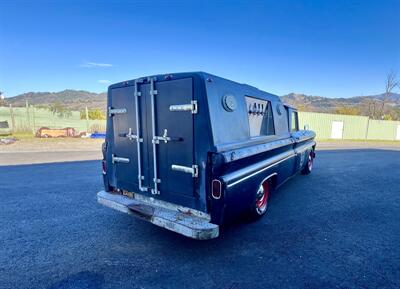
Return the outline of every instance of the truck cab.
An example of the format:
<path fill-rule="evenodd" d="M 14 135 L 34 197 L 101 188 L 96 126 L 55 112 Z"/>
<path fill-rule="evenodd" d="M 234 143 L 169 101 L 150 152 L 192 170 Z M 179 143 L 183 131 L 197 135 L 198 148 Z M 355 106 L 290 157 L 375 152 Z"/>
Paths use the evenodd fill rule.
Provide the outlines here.
<path fill-rule="evenodd" d="M 111 85 L 108 90 L 108 110 L 106 139 L 103 148 L 103 177 L 105 190 L 98 193 L 98 200 L 101 204 L 144 219 L 154 224 L 196 239 L 208 239 L 218 237 L 219 226 L 243 214 L 247 214 L 256 220 L 267 212 L 270 191 L 276 189 L 297 172 L 310 173 L 315 155 L 315 132 L 298 130 L 297 110 L 282 104 L 279 97 L 248 85 L 235 82 L 203 72 L 193 72 L 150 76 Z"/>

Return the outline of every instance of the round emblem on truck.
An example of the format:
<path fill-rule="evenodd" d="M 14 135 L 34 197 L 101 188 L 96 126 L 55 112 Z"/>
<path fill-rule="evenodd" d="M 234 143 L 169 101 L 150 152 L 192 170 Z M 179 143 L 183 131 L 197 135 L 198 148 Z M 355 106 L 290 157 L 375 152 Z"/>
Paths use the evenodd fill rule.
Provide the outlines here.
<path fill-rule="evenodd" d="M 234 96 L 229 94 L 230 95 L 225 95 L 222 100 L 223 106 L 225 110 L 231 112 L 235 110 L 237 106 L 237 104 L 236 100 Z"/>

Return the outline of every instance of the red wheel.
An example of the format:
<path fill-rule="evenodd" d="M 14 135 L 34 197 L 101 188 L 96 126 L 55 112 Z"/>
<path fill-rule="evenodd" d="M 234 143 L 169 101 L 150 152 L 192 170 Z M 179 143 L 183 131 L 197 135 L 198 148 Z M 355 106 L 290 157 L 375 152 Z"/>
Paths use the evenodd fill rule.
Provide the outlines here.
<path fill-rule="evenodd" d="M 255 200 L 253 204 L 249 210 L 249 219 L 252 220 L 256 220 L 262 217 L 267 211 L 269 198 L 271 189 L 271 185 L 270 180 L 265 180 L 259 187 L 257 191 L 255 196 Z"/>
<path fill-rule="evenodd" d="M 265 214 L 265 213 L 267 209 L 269 196 L 270 188 L 269 182 L 267 179 L 259 188 L 256 197 L 257 197 L 256 202 L 256 210 L 257 214 L 261 216 L 261 215 Z"/>

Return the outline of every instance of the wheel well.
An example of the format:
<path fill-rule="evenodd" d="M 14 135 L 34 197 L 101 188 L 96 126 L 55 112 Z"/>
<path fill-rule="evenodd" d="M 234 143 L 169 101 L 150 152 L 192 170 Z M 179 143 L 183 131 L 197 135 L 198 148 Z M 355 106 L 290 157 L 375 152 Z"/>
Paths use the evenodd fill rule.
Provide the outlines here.
<path fill-rule="evenodd" d="M 269 178 L 271 185 L 272 189 L 275 189 L 277 186 L 277 174 L 273 175 L 273 176 Z"/>
<path fill-rule="evenodd" d="M 269 181 L 272 189 L 275 189 L 277 185 L 277 174 L 276 172 L 266 177 L 261 183 L 262 185 L 265 181 Z"/>
<path fill-rule="evenodd" d="M 312 149 L 310 153 L 312 153 L 312 158 L 315 158 L 315 149 L 316 145 L 314 145 L 313 144 Z"/>

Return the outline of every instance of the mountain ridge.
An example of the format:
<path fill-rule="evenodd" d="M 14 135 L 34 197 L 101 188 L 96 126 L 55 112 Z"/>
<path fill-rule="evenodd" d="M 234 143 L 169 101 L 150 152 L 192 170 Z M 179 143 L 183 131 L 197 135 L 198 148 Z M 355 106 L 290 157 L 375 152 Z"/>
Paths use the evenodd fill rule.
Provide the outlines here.
<path fill-rule="evenodd" d="M 84 90 L 67 89 L 57 92 L 28 92 L 12 97 L 5 98 L 6 102 L 14 106 L 25 106 L 27 100 L 30 105 L 43 106 L 48 106 L 54 103 L 59 103 L 71 110 L 83 110 L 86 106 L 90 109 L 96 109 L 106 110 L 106 92 L 98 93 L 91 92 Z M 392 93 L 386 100 L 384 93 L 375 95 L 363 96 L 356 96 L 348 98 L 332 98 L 295 93 L 290 93 L 285 95 L 281 96 L 282 101 L 303 111 L 322 112 L 334 112 L 336 109 L 344 107 L 362 107 L 374 102 L 381 102 L 385 99 L 386 106 L 400 108 L 400 93 Z"/>
<path fill-rule="evenodd" d="M 59 103 L 71 110 L 81 110 L 87 107 L 90 109 L 96 109 L 106 110 L 106 92 L 98 93 L 91 92 L 84 90 L 80 90 L 67 89 L 57 92 L 29 92 L 18 95 L 13 97 L 9 97 L 5 99 L 6 102 L 14 106 L 25 106 L 27 100 L 30 105 L 41 106 L 49 106 L 50 104 Z"/>

